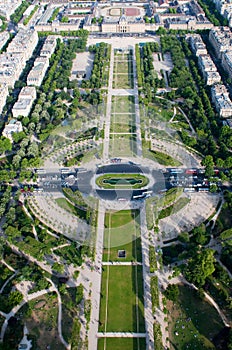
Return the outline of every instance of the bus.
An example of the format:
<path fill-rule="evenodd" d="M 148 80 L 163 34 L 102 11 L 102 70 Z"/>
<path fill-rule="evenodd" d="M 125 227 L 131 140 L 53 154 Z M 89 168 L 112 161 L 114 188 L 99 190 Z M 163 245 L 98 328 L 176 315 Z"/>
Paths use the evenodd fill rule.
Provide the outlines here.
<path fill-rule="evenodd" d="M 183 169 L 176 168 L 173 168 L 169 169 L 169 172 L 172 174 L 176 174 L 183 173 Z"/>
<path fill-rule="evenodd" d="M 46 174 L 46 170 L 41 168 L 39 169 L 35 169 L 35 172 L 38 174 Z"/>
<path fill-rule="evenodd" d="M 210 188 L 208 187 L 200 187 L 202 188 L 198 188 L 198 192 L 209 192 Z"/>
<path fill-rule="evenodd" d="M 60 171 L 63 175 L 64 174 L 72 173 L 72 170 L 69 168 L 61 168 Z"/>

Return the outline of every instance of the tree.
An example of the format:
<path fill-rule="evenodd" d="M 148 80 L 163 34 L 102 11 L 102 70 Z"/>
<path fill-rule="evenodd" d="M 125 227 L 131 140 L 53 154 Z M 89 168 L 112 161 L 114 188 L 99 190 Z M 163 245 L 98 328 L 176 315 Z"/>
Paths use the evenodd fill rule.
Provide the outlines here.
<path fill-rule="evenodd" d="M 212 184 L 211 186 L 210 184 L 210 192 L 213 193 L 217 192 L 217 188 L 218 189 L 216 184 Z"/>
<path fill-rule="evenodd" d="M 26 133 L 25 135 L 24 131 L 23 131 L 16 133 L 12 133 L 12 138 L 15 143 L 18 143 L 26 137 Z"/>
<path fill-rule="evenodd" d="M 59 273 L 63 273 L 64 271 L 64 266 L 56 262 L 55 264 L 54 262 L 52 269 L 53 267 L 53 270 Z"/>
<path fill-rule="evenodd" d="M 202 251 L 197 253 L 194 257 L 189 260 L 187 267 L 186 267 L 184 272 L 185 272 L 186 279 L 192 283 L 196 284 L 198 286 L 203 286 L 205 283 L 206 278 L 211 275 L 215 270 L 214 261 L 215 263 L 214 253 L 216 252 L 210 249 L 206 249 Z"/>
<path fill-rule="evenodd" d="M 12 163 L 15 168 L 19 168 L 20 163 L 21 159 L 21 158 L 17 153 L 13 158 Z"/>
<path fill-rule="evenodd" d="M 21 292 L 17 291 L 12 291 L 14 292 L 11 292 L 8 298 L 8 305 L 12 308 L 17 305 L 21 303 L 23 299 L 23 296 Z"/>
<path fill-rule="evenodd" d="M 2 136 L 0 139 L 0 153 L 3 153 L 7 151 L 11 151 L 12 149 L 12 145 L 9 139 Z"/>
<path fill-rule="evenodd" d="M 179 290 L 178 285 L 174 284 L 169 284 L 165 291 L 165 293 L 164 293 L 167 298 L 168 299 L 174 302 L 177 302 L 178 300 L 179 294 Z"/>

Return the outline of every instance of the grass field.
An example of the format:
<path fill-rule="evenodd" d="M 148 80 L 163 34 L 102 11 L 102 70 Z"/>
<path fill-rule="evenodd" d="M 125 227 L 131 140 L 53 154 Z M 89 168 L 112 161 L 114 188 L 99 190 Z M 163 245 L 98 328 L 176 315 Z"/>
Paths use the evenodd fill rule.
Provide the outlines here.
<path fill-rule="evenodd" d="M 109 338 L 103 339 L 105 338 L 100 338 L 98 341 L 98 350 L 146 350 L 146 342 L 145 338 Z"/>
<path fill-rule="evenodd" d="M 168 306 L 170 315 L 169 320 L 169 325 L 171 345 L 171 349 L 185 350 L 187 348 L 191 350 L 195 349 L 204 350 L 215 349 L 215 348 L 211 341 L 214 337 L 220 333 L 224 326 L 215 308 L 207 302 L 202 300 L 196 295 L 196 291 L 186 286 L 180 285 L 179 288 L 180 293 L 179 298 L 179 303 L 176 305 Z"/>
<path fill-rule="evenodd" d="M 111 113 L 130 113 L 134 114 L 135 112 L 135 104 L 134 96 L 112 96 L 112 106 Z"/>
<path fill-rule="evenodd" d="M 179 166 L 183 164 L 169 155 L 169 154 L 158 151 L 152 150 L 150 148 L 150 142 L 148 141 L 144 141 L 144 139 L 142 143 L 143 149 L 143 155 L 144 157 L 155 161 L 162 165 L 167 166 Z"/>
<path fill-rule="evenodd" d="M 122 53 L 118 53 L 115 55 L 114 66 L 113 87 L 113 88 L 118 89 L 130 89 L 134 88 L 133 68 L 131 55 L 126 54 Z"/>
<path fill-rule="evenodd" d="M 149 182 L 148 178 L 143 175 L 139 174 L 121 174 L 115 173 L 117 174 L 105 174 L 97 177 L 96 179 L 96 183 L 99 187 L 107 189 L 122 188 L 134 189 L 141 188 L 147 186 L 148 182 Z"/>
<path fill-rule="evenodd" d="M 117 73 L 123 74 L 122 73 L 132 74 L 133 73 L 133 69 L 132 60 L 125 60 L 118 58 L 117 57 L 114 61 L 114 71 L 115 75 Z"/>
<path fill-rule="evenodd" d="M 112 114 L 111 117 L 111 125 L 110 132 L 119 133 L 125 133 L 136 132 L 135 119 L 135 115 L 130 113 L 118 113 L 116 114 Z"/>
<path fill-rule="evenodd" d="M 133 76 L 133 74 L 128 74 L 122 73 L 124 74 L 114 74 L 113 79 L 113 88 L 118 89 L 133 89 L 134 85 Z"/>
<path fill-rule="evenodd" d="M 112 332 L 145 332 L 143 297 L 143 289 L 142 266 L 119 266 L 113 265 L 115 266 L 103 266 L 102 276 L 101 297 L 99 331 Z"/>
<path fill-rule="evenodd" d="M 136 134 L 111 134 L 110 137 L 109 151 L 110 157 L 131 157 L 135 156 L 137 151 Z"/>
<path fill-rule="evenodd" d="M 142 260 L 141 250 L 140 227 L 140 220 L 138 211 L 132 211 L 128 210 L 126 211 L 121 211 L 113 213 L 106 213 L 105 220 L 104 242 L 103 261 L 136 261 L 141 262 Z M 126 250 L 126 258 L 118 258 L 118 250 Z"/>

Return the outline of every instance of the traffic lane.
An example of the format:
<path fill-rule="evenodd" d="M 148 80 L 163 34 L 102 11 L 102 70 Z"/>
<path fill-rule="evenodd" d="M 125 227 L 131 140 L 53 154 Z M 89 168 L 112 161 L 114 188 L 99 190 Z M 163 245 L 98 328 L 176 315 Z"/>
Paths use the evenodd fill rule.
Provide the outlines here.
<path fill-rule="evenodd" d="M 123 200 L 127 200 L 129 201 L 134 198 L 133 197 L 137 196 L 141 196 L 146 190 L 123 190 L 119 189 L 115 190 L 98 190 L 100 189 L 96 190 L 96 195 L 100 198 L 106 200 L 119 200 L 117 201 Z"/>
<path fill-rule="evenodd" d="M 92 192 L 93 188 L 92 184 L 91 183 L 94 176 L 94 173 L 91 171 L 87 171 L 89 172 L 81 173 L 77 173 L 76 180 L 76 184 L 74 185 L 77 185 L 79 191 L 83 193 L 89 194 Z"/>
<path fill-rule="evenodd" d="M 140 166 L 139 165 L 125 164 L 117 163 L 119 164 L 112 164 L 99 167 L 96 172 L 97 175 L 109 173 L 149 173 L 150 171 L 148 167 Z"/>

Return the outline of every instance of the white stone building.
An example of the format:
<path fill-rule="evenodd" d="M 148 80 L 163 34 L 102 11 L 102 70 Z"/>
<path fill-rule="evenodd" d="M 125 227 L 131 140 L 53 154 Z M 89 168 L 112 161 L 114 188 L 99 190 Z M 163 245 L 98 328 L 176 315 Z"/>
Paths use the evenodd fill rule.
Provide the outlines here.
<path fill-rule="evenodd" d="M 222 57 L 222 53 L 232 49 L 232 35 L 231 31 L 229 27 L 218 27 L 211 30 L 210 29 L 209 38 L 210 42 L 214 48 L 216 52 L 218 58 L 220 58 Z"/>
<path fill-rule="evenodd" d="M 231 79 L 232 77 L 232 52 L 230 51 L 223 53 L 222 56 L 222 65 L 224 69 L 228 74 Z"/>
<path fill-rule="evenodd" d="M 220 83 L 221 81 L 221 77 L 219 73 L 214 71 L 208 71 L 206 72 L 205 73 L 205 80 L 206 84 L 210 86 L 214 84 Z"/>
<path fill-rule="evenodd" d="M 21 5 L 22 1 L 23 0 L 0 0 L 0 14 L 1 14 L 7 18 L 7 20 L 10 20 L 10 16 L 15 12 L 16 8 L 17 8 Z"/>
<path fill-rule="evenodd" d="M 50 58 L 51 56 L 54 52 L 56 47 L 57 41 L 57 37 L 51 35 L 47 37 L 44 43 L 40 53 L 40 56 L 42 56 Z"/>
<path fill-rule="evenodd" d="M 14 54 L 4 53 L 0 55 L 0 84 L 7 84 L 8 86 L 13 88 L 16 81 L 19 77 L 22 71 L 24 66 L 21 54 Z"/>
<path fill-rule="evenodd" d="M 9 123 L 6 125 L 5 126 L 4 131 L 3 129 L 2 135 L 7 138 L 12 142 L 13 142 L 12 135 L 13 133 L 17 133 L 23 131 L 22 125 L 21 122 L 14 119 L 11 119 Z"/>
<path fill-rule="evenodd" d="M 32 107 L 33 103 L 36 98 L 36 88 L 31 86 L 25 86 L 27 87 L 23 87 L 18 97 L 18 99 L 16 103 L 14 105 L 12 109 L 12 111 L 13 117 L 17 119 L 20 116 L 28 116 Z"/>
<path fill-rule="evenodd" d="M 9 33 L 7 31 L 3 31 L 5 32 L 0 33 L 0 51 L 6 43 L 9 38 Z"/>
<path fill-rule="evenodd" d="M 6 102 L 6 101 L 8 94 L 8 88 L 6 84 L 2 84 L 1 86 L 0 84 L 0 113 L 2 113 L 2 111 Z"/>
<path fill-rule="evenodd" d="M 35 61 L 33 67 L 29 73 L 27 79 L 27 85 L 29 85 L 40 86 L 42 82 L 48 67 L 49 67 L 49 59 L 46 57 L 37 57 Z"/>
<path fill-rule="evenodd" d="M 14 38 L 10 43 L 7 48 L 7 52 L 10 53 L 20 53 L 22 56 L 25 62 L 30 58 L 38 42 L 38 35 L 36 31 L 34 30 L 29 29 L 29 30 L 20 29 L 16 36 Z"/>
<path fill-rule="evenodd" d="M 206 55 L 208 53 L 205 45 L 200 35 L 198 34 L 193 34 L 195 35 L 190 35 L 189 39 L 191 48 L 194 54 L 198 57 L 200 55 Z"/>
<path fill-rule="evenodd" d="M 232 116 L 232 103 L 229 97 L 229 94 L 225 86 L 220 84 L 218 84 L 213 86 L 212 85 L 211 92 L 212 96 L 212 100 L 215 105 L 216 109 L 220 116 L 220 117 L 224 117 L 223 118 Z"/>

